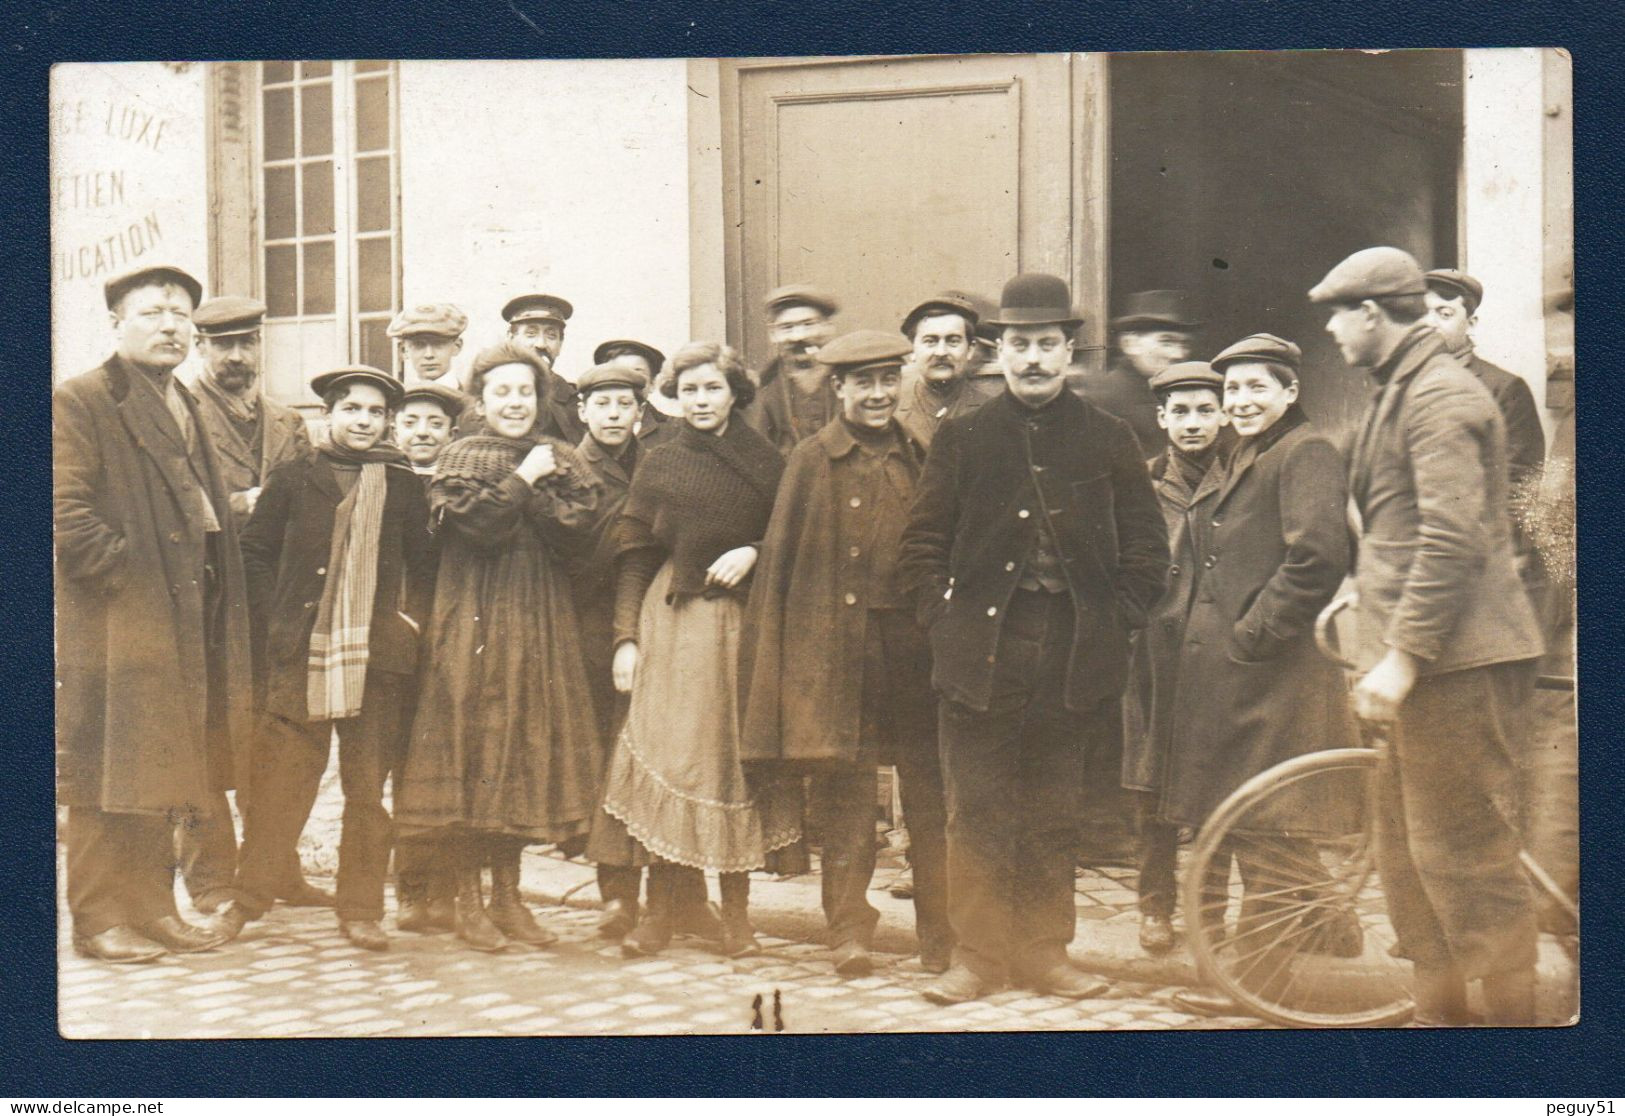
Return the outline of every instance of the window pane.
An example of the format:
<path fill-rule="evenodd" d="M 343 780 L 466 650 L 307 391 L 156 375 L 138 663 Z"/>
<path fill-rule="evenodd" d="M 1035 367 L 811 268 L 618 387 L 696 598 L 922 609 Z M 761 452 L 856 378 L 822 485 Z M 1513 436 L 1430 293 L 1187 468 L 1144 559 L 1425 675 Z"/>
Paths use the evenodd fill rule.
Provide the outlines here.
<path fill-rule="evenodd" d="M 388 150 L 389 146 L 389 84 L 387 78 L 375 78 L 356 82 L 356 151 Z"/>
<path fill-rule="evenodd" d="M 392 373 L 393 346 L 387 335 L 388 318 L 364 319 L 360 324 L 360 363 Z"/>
<path fill-rule="evenodd" d="M 332 65 L 330 61 L 307 61 L 300 63 L 300 74 L 303 79 L 329 76 L 332 71 Z"/>
<path fill-rule="evenodd" d="M 304 156 L 331 154 L 333 130 L 331 85 L 327 83 L 301 87 L 301 143 L 300 154 Z"/>
<path fill-rule="evenodd" d="M 355 64 L 355 70 L 362 73 L 371 72 L 387 72 L 390 64 L 388 60 L 358 60 Z"/>
<path fill-rule="evenodd" d="M 357 162 L 356 192 L 357 196 L 358 231 L 365 232 L 388 230 L 392 224 L 390 169 L 390 159 L 386 156 L 362 159 Z"/>
<path fill-rule="evenodd" d="M 393 269 L 390 239 L 386 237 L 362 240 L 357 243 L 358 290 L 359 308 L 362 312 L 393 310 Z"/>
<path fill-rule="evenodd" d="M 303 184 L 303 214 L 302 233 L 306 236 L 329 235 L 335 231 L 334 214 L 333 164 L 327 161 L 303 164 L 302 170 Z"/>
<path fill-rule="evenodd" d="M 332 240 L 307 243 L 303 244 L 304 264 L 304 284 L 303 311 L 304 315 L 332 314 L 335 307 L 334 246 Z"/>
<path fill-rule="evenodd" d="M 262 82 L 268 84 L 291 81 L 293 77 L 293 63 L 289 61 L 267 61 L 262 64 Z"/>
<path fill-rule="evenodd" d="M 295 317 L 298 313 L 296 278 L 296 248 L 292 245 L 275 245 L 267 248 L 265 253 L 266 297 L 269 317 Z"/>
<path fill-rule="evenodd" d="M 265 184 L 264 191 L 265 235 L 268 240 L 288 238 L 296 236 L 295 215 L 295 168 L 291 166 L 266 167 L 264 173 Z"/>
<path fill-rule="evenodd" d="M 263 96 L 264 159 L 268 161 L 290 158 L 294 155 L 293 93 L 291 89 L 266 90 Z"/>

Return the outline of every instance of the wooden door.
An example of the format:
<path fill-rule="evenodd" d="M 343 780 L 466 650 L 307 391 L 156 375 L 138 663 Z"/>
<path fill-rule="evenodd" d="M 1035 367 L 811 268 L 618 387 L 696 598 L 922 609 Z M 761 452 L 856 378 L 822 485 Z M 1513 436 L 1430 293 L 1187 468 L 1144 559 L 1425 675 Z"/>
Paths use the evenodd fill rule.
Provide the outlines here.
<path fill-rule="evenodd" d="M 723 71 L 725 210 L 728 229 L 729 334 L 755 368 L 772 358 L 761 303 L 768 290 L 787 282 L 816 282 L 841 301 L 838 329 L 897 328 L 905 311 L 925 296 L 951 287 L 997 299 L 1002 284 L 1019 270 L 1044 270 L 1070 277 L 1080 301 L 1089 306 L 1103 293 L 1091 262 L 1102 256 L 1100 220 L 1093 201 L 1074 207 L 1074 195 L 1099 163 L 1098 87 L 1075 91 L 1076 62 L 1063 54 L 736 61 Z M 1103 204 L 1104 189 L 1091 192 Z"/>

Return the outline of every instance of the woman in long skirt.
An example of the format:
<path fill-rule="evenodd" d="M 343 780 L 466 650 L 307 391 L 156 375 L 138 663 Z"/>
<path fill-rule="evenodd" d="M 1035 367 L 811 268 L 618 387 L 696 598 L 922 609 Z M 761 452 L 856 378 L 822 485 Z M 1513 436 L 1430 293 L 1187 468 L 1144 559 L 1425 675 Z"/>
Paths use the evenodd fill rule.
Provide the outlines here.
<path fill-rule="evenodd" d="M 653 450 L 635 476 L 618 528 L 614 685 L 631 694 L 629 711 L 606 773 L 601 830 L 623 828 L 650 860 L 647 916 L 622 943 L 629 956 L 657 952 L 668 944 L 672 931 L 673 896 L 687 874 L 718 871 L 722 895 L 724 952 L 735 957 L 758 949 L 748 918 L 749 871 L 763 866 L 767 853 L 795 842 L 800 836 L 800 798 L 795 782 L 771 774 L 747 776 L 740 762 L 737 669 L 741 615 L 759 544 L 770 516 L 783 461 L 776 450 L 737 414 L 754 395 L 754 385 L 736 353 L 726 346 L 697 342 L 682 349 L 669 361 L 659 389 L 678 401 L 685 425 L 677 437 Z M 611 832 L 594 832 L 594 847 L 614 838 Z"/>
<path fill-rule="evenodd" d="M 520 856 L 527 843 L 583 842 L 597 801 L 594 715 L 564 561 L 589 530 L 601 485 L 566 442 L 535 434 L 544 369 L 537 354 L 522 346 L 502 345 L 480 352 L 472 368 L 472 387 L 483 411 L 484 430 L 449 445 L 440 458 L 430 492 L 431 518 L 442 545 L 436 595 L 425 646 L 428 658 L 407 758 L 396 792 L 396 821 L 405 833 L 438 840 L 456 873 L 456 934 L 475 949 L 498 950 L 510 939 L 541 946 L 556 939 L 519 900 Z M 486 863 L 492 868 L 490 906 L 483 903 L 481 872 Z"/>

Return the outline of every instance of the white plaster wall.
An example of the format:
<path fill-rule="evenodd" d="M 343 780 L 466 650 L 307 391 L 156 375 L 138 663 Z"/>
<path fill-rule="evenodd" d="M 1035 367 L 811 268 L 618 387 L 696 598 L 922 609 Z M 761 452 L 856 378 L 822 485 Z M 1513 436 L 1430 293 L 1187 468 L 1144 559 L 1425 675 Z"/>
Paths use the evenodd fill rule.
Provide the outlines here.
<path fill-rule="evenodd" d="M 1542 50 L 1526 48 L 1466 50 L 1462 216 L 1465 243 L 1462 268 L 1485 283 L 1485 295 L 1475 336 L 1478 350 L 1488 359 L 1527 379 L 1538 402 L 1544 398 L 1546 363 L 1543 310 L 1544 296 L 1543 117 Z M 1542 409 L 1549 437 L 1552 417 Z"/>
<path fill-rule="evenodd" d="M 590 367 L 592 347 L 611 337 L 636 336 L 669 353 L 690 337 L 689 199 L 686 63 L 680 60 L 407 61 L 400 66 L 401 180 L 404 302 L 451 301 L 466 310 L 471 320 L 458 370 L 463 371 L 476 350 L 505 336 L 499 309 L 513 295 L 531 292 L 556 293 L 575 304 L 558 368 L 569 379 Z"/>
<path fill-rule="evenodd" d="M 112 352 L 113 340 L 102 292 L 105 279 L 150 262 L 182 266 L 207 287 L 207 187 L 205 140 L 205 65 L 142 63 L 64 63 L 52 67 L 50 85 L 50 126 L 53 383 L 89 369 Z M 181 372 L 188 376 L 197 362 L 194 355 Z"/>

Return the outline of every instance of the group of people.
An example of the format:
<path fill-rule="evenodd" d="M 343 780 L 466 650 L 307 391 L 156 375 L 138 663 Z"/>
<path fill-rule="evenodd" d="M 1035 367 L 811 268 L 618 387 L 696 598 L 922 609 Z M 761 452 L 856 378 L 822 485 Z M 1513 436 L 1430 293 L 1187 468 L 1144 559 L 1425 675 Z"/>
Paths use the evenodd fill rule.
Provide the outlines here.
<path fill-rule="evenodd" d="M 641 340 L 606 341 L 574 383 L 554 371 L 573 307 L 556 295 L 521 295 L 504 308 L 508 337 L 453 373 L 468 318 L 447 303 L 409 307 L 392 322 L 408 378 L 357 365 L 315 375 L 323 434 L 258 389 L 263 304 L 203 293 L 184 270 L 149 266 L 105 285 L 118 351 L 54 394 L 60 777 L 75 948 L 110 963 L 219 947 L 278 902 L 332 905 L 349 941 L 382 951 L 392 857 L 398 931 L 450 930 L 470 948 L 545 947 L 557 937 L 520 899 L 522 849 L 547 844 L 597 865 L 602 933 L 638 957 L 694 933 L 732 957 L 758 950 L 748 913 L 751 870 L 795 870 L 816 842 L 835 970 L 853 977 L 873 969 L 876 768 L 896 767 L 929 999 L 964 1003 L 1011 983 L 1078 999 L 1105 989 L 1068 962 L 1080 841 L 1091 831 L 1136 832 L 1143 948 L 1172 948 L 1177 843 L 1243 781 L 1284 758 L 1351 740 L 1354 715 L 1398 725 L 1383 771 L 1382 869 L 1402 950 L 1416 964 L 1421 1017 L 1460 1023 L 1467 979 L 1481 979 L 1495 1022 L 1532 1018 L 1535 913 L 1517 864 L 1520 836 L 1496 805 L 1511 774 L 1506 735 L 1543 645 L 1521 569 L 1507 492 L 1544 454 L 1528 387 L 1449 341 L 1483 295 L 1477 280 L 1377 247 L 1345 259 L 1312 292 L 1347 363 L 1369 374 L 1373 400 L 1347 453 L 1315 429 L 1299 403 L 1300 347 L 1256 333 L 1205 362 L 1189 360 L 1194 321 L 1177 292 L 1144 292 L 1114 322 L 1119 358 L 1099 372 L 1073 362 L 1079 315 L 1061 278 L 1019 274 L 990 313 L 958 291 L 923 299 L 894 330 L 836 331 L 837 300 L 808 284 L 778 288 L 765 301 L 776 358 L 757 375 L 727 345 L 694 341 L 668 357 Z M 296 853 L 336 736 L 344 807 L 335 895 L 305 880 Z M 1362 676 L 1354 689 L 1313 649 L 1312 622 L 1356 569 Z M 1268 885 L 1245 845 L 1236 846 L 1244 896 Z M 173 898 L 176 864 L 204 921 L 183 920 Z M 204 370 L 192 389 L 175 379 L 195 335 Z M 1314 803 L 1323 820 L 1359 803 Z M 226 790 L 244 821 L 239 849 Z"/>

